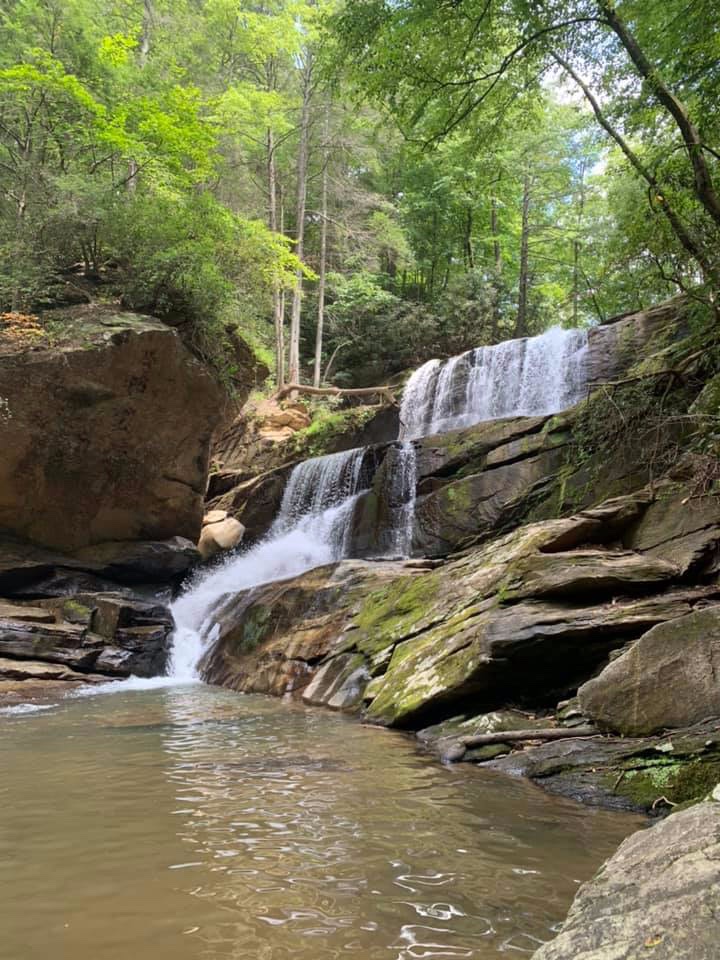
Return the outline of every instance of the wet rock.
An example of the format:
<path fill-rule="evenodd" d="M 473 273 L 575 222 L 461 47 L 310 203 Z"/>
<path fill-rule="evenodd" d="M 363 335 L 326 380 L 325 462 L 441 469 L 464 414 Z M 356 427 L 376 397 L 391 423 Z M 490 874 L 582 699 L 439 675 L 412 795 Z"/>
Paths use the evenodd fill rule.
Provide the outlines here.
<path fill-rule="evenodd" d="M 66 664 L 81 670 L 90 670 L 98 656 L 103 641 L 90 635 L 82 626 L 65 623 L 40 623 L 5 619 L 0 621 L 0 655 L 4 657 L 12 657 L 31 660 L 46 660 L 50 662 Z"/>
<path fill-rule="evenodd" d="M 332 668 L 325 666 L 326 658 L 347 652 L 345 648 L 352 645 L 353 613 L 368 593 L 399 573 L 402 564 L 346 561 L 339 564 L 315 569 L 295 578 L 270 584 L 226 598 L 218 607 L 219 632 L 217 642 L 201 664 L 201 673 L 205 680 L 246 692 L 261 692 L 279 695 L 291 692 L 299 696 L 320 669 L 324 675 L 311 695 L 326 702 L 339 693 L 339 689 L 353 672 L 345 669 L 350 661 L 345 659 Z"/>
<path fill-rule="evenodd" d="M 562 465 L 562 452 L 560 448 L 550 448 L 530 457 L 481 472 L 447 483 L 418 500 L 415 512 L 414 542 L 417 550 L 430 556 L 443 555 L 467 541 L 488 536 L 499 528 L 510 526 L 512 515 L 520 515 L 527 510 L 534 495 Z"/>
<path fill-rule="evenodd" d="M 0 679 L 4 680 L 25 681 L 61 681 L 75 683 L 97 682 L 101 680 L 107 680 L 107 677 L 92 676 L 85 673 L 79 673 L 61 664 L 38 661 L 0 658 Z"/>
<path fill-rule="evenodd" d="M 490 709 L 519 696 L 537 703 L 575 689 L 579 681 L 603 661 L 609 650 L 633 636 L 638 636 L 651 626 L 689 612 L 688 595 L 681 591 L 658 598 L 627 599 L 592 606 L 528 602 L 502 608 L 492 602 L 472 604 L 450 610 L 446 619 L 415 636 L 395 644 L 384 679 L 367 711 L 370 718 L 392 725 L 414 725 L 432 711 L 447 710 L 448 704 L 470 698 Z"/>
<path fill-rule="evenodd" d="M 340 654 L 318 668 L 302 695 L 303 701 L 311 705 L 326 706 L 332 709 L 343 710 L 353 709 L 360 704 L 369 675 L 364 658 L 360 655 Z"/>
<path fill-rule="evenodd" d="M 612 380 L 629 370 L 641 358 L 650 356 L 668 342 L 681 336 L 685 328 L 685 304 L 682 298 L 674 298 L 643 311 L 614 318 L 607 322 L 591 328 L 588 332 L 588 349 L 586 357 L 587 378 L 591 384 Z"/>
<path fill-rule="evenodd" d="M 500 588 L 503 601 L 514 601 L 531 597 L 578 598 L 589 596 L 594 598 L 626 592 L 654 590 L 679 577 L 679 570 L 674 564 L 659 558 L 647 557 L 631 552 L 584 549 L 566 553 L 544 554 L 536 553 L 518 562 Z"/>
<path fill-rule="evenodd" d="M 226 510 L 209 510 L 203 517 L 203 526 L 220 522 L 226 519 L 228 515 Z"/>
<path fill-rule="evenodd" d="M 103 543 L 84 548 L 73 555 L 78 564 L 102 577 L 127 583 L 154 581 L 167 581 L 183 575 L 201 558 L 193 542 L 181 537 L 173 537 L 163 541 L 132 541 Z"/>
<path fill-rule="evenodd" d="M 534 453 L 538 444 L 542 444 L 544 437 L 540 432 L 549 417 L 520 417 L 481 423 L 471 427 L 442 434 L 422 438 L 417 441 L 417 476 L 419 482 L 429 477 L 452 477 L 462 471 L 469 473 L 477 472 L 490 462 L 496 465 L 508 459 L 514 459 Z M 513 455 L 502 454 L 513 443 Z"/>
<path fill-rule="evenodd" d="M 568 700 L 560 702 L 557 707 L 556 714 L 556 718 L 559 725 L 568 728 L 573 728 L 587 725 L 590 722 L 581 709 L 577 697 L 574 697 Z M 613 652 L 609 655 L 612 656 Z"/>
<path fill-rule="evenodd" d="M 647 830 L 639 831 L 627 839 L 593 879 L 581 888 L 557 937 L 534 954 L 534 960 L 631 960 L 646 956 L 662 960 L 716 960 L 720 938 L 720 803 L 709 801 L 676 814 Z"/>
<path fill-rule="evenodd" d="M 602 728 L 630 736 L 649 734 L 663 729 L 687 726 L 708 717 L 720 716 L 720 606 L 714 605 L 654 627 L 634 643 L 629 650 L 607 665 L 600 674 L 580 687 L 578 695 L 582 710 Z"/>
<path fill-rule="evenodd" d="M 118 582 L 131 584 L 164 583 L 180 577 L 201 558 L 193 543 L 179 536 L 165 541 L 133 541 L 104 543 L 85 548 L 72 554 L 62 554 L 25 542 L 0 538 L 0 591 L 6 595 L 34 597 L 65 595 L 72 595 L 77 592 L 93 592 L 118 589 Z"/>
<path fill-rule="evenodd" d="M 279 510 L 287 481 L 293 465 L 289 463 L 280 469 L 248 479 L 246 474 L 242 474 L 239 479 L 225 472 L 211 476 L 209 488 L 210 505 L 213 510 L 222 510 L 242 524 L 244 528 L 244 540 L 249 543 L 257 541 L 269 530 Z"/>
<path fill-rule="evenodd" d="M 648 508 L 640 520 L 629 530 L 624 539 L 627 546 L 636 551 L 644 552 L 652 556 L 660 556 L 676 564 L 682 574 L 700 567 L 716 558 L 720 544 L 720 498 L 714 495 L 690 497 L 688 487 L 676 482 L 665 482 L 659 486 L 656 500 Z"/>
<path fill-rule="evenodd" d="M 0 601 L 0 619 L 12 619 L 18 621 L 30 621 L 50 623 L 55 622 L 55 617 L 53 613 L 42 607 L 37 606 L 25 605 Z"/>
<path fill-rule="evenodd" d="M 3 456 L 0 465 L 0 531 L 66 553 L 107 541 L 164 540 L 179 534 L 195 541 L 199 534 L 210 440 L 222 406 L 222 393 L 205 368 L 190 355 L 175 332 L 152 318 L 91 306 L 65 318 L 64 338 L 58 345 L 16 353 L 0 353 L 0 379 L 10 415 L 3 424 Z"/>

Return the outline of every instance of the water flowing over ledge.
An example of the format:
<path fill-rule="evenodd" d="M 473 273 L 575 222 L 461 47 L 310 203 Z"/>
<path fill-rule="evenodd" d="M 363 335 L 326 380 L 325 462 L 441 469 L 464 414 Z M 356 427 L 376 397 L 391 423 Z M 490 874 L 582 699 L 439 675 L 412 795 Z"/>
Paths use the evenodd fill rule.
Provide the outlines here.
<path fill-rule="evenodd" d="M 384 528 L 377 538 L 377 557 L 406 557 L 412 554 L 416 496 L 416 451 L 412 441 L 421 437 L 507 416 L 534 416 L 556 412 L 576 403 L 586 387 L 585 355 L 588 339 L 584 331 L 555 328 L 540 336 L 505 342 L 493 347 L 480 347 L 446 361 L 431 360 L 414 373 L 408 382 L 402 404 L 400 442 L 391 450 L 383 481 L 388 507 Z M 353 521 L 359 497 L 370 488 L 377 463 L 369 448 L 360 448 L 306 460 L 293 469 L 277 516 L 265 539 L 199 578 L 171 607 L 176 626 L 168 673 L 171 679 L 184 682 L 198 679 L 201 660 L 217 639 L 219 615 L 236 594 L 270 582 L 294 577 L 313 568 L 352 556 Z"/>
<path fill-rule="evenodd" d="M 495 346 L 481 347 L 443 361 L 435 359 L 429 361 L 412 374 L 405 389 L 401 410 L 401 439 L 409 440 L 466 427 L 484 421 L 507 417 L 552 414 L 573 405 L 581 399 L 587 383 L 585 364 L 587 345 L 587 331 L 554 327 L 540 336 L 503 342 Z"/>
<path fill-rule="evenodd" d="M 295 576 L 315 567 L 343 559 L 349 548 L 352 516 L 357 497 L 370 481 L 363 448 L 303 461 L 295 467 L 285 490 L 280 510 L 267 536 L 260 542 L 207 573 L 173 603 L 171 610 L 176 626 L 168 674 L 177 681 L 198 680 L 198 667 L 203 655 L 216 638 L 218 614 L 223 602 L 239 592 L 270 582 Z"/>

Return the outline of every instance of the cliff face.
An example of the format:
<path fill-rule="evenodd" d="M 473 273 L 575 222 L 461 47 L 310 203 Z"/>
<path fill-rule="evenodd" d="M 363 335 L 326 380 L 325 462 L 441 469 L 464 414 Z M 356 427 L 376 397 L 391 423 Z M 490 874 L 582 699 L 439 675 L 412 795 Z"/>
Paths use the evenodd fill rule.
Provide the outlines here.
<path fill-rule="evenodd" d="M 190 354 L 175 331 L 152 318 L 89 304 L 37 318 L 11 315 L 0 321 L 0 597 L 0 689 L 2 696 L 28 698 L 36 685 L 83 682 L 108 676 L 155 675 L 165 670 L 171 627 L 168 583 L 178 580 L 200 556 L 194 546 L 201 529 L 211 439 L 228 399 L 206 368 Z M 254 384 L 237 384 L 242 400 Z"/>
<path fill-rule="evenodd" d="M 201 525 L 210 440 L 222 411 L 223 393 L 200 363 L 193 359 L 172 330 L 149 318 L 101 310 L 66 324 L 56 345 L 46 338 L 33 349 L 0 353 L 0 394 L 5 405 L 0 430 L 3 455 L 0 464 L 0 532 L 62 551 L 70 551 L 107 541 L 158 540 L 180 535 L 196 541 Z"/>

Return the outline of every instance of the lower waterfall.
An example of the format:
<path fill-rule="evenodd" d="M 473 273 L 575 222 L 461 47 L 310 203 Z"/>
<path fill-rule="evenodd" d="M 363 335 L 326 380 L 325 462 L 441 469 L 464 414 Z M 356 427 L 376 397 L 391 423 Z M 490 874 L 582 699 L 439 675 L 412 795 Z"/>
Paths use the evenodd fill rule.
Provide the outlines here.
<path fill-rule="evenodd" d="M 347 555 L 355 502 L 369 480 L 364 469 L 365 449 L 355 449 L 305 461 L 294 468 L 285 489 L 279 513 L 265 539 L 203 575 L 171 605 L 175 626 L 168 675 L 178 681 L 198 680 L 198 665 L 204 653 L 217 634 L 216 615 L 224 598 L 262 584 L 292 577 L 318 566 L 339 560 Z"/>
<path fill-rule="evenodd" d="M 408 440 L 469 426 L 484 421 L 507 417 L 552 414 L 573 405 L 581 399 L 586 385 L 585 360 L 588 334 L 582 330 L 554 327 L 540 336 L 507 341 L 494 346 L 477 348 L 443 362 L 436 359 L 429 361 L 412 374 L 405 388 L 400 415 L 402 440 Z"/>

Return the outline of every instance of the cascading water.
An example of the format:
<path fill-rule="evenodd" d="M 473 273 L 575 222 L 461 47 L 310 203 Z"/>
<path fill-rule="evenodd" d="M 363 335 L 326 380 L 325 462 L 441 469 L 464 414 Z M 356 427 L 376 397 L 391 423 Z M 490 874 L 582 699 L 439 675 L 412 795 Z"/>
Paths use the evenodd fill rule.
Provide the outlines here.
<path fill-rule="evenodd" d="M 405 557 L 410 556 L 412 548 L 417 476 L 416 450 L 412 442 L 403 442 L 396 451 L 393 465 L 394 469 L 391 476 L 389 499 L 391 504 L 390 519 L 390 540 L 389 551 L 390 556 Z"/>
<path fill-rule="evenodd" d="M 379 537 L 381 556 L 409 556 L 412 546 L 417 475 L 414 439 L 500 417 L 541 415 L 557 412 L 580 400 L 585 384 L 585 353 L 587 338 L 583 331 L 554 328 L 543 335 L 476 349 L 445 361 L 431 360 L 414 373 L 405 389 L 401 412 L 401 443 L 388 452 L 384 472 L 384 494 L 387 505 L 386 528 Z M 197 680 L 199 663 L 218 632 L 217 623 L 224 605 L 237 593 L 273 581 L 284 579 L 348 556 L 356 500 L 370 482 L 367 450 L 357 449 L 305 461 L 294 468 L 285 490 L 280 511 L 265 539 L 200 579 L 193 587 L 174 602 L 172 612 L 176 626 L 169 673 L 173 681 Z"/>
<path fill-rule="evenodd" d="M 495 346 L 478 348 L 445 361 L 431 360 L 416 371 L 409 380 L 404 393 L 401 410 L 401 439 L 408 440 L 469 426 L 480 422 L 504 417 L 546 415 L 565 409 L 581 399 L 586 385 L 585 357 L 587 345 L 586 331 L 555 327 L 540 336 L 503 342 Z"/>
<path fill-rule="evenodd" d="M 172 604 L 171 611 L 176 625 L 168 674 L 175 681 L 185 681 L 198 679 L 198 665 L 204 653 L 217 634 L 217 620 L 225 599 L 239 592 L 262 584 L 295 576 L 314 567 L 342 559 L 347 552 L 355 503 L 365 478 L 363 471 L 365 449 L 357 449 L 305 461 L 294 468 L 285 490 L 279 513 L 265 539 L 206 575 Z"/>

